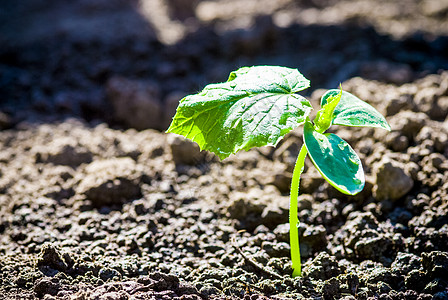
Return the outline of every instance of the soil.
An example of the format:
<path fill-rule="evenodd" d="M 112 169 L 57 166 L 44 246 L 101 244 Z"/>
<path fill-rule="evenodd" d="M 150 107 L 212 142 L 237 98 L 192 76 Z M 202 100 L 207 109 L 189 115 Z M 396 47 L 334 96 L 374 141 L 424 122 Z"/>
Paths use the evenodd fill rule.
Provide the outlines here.
<path fill-rule="evenodd" d="M 402 299 L 448 299 L 448 3 L 444 1 L 283 0 L 271 1 L 94 0 L 52 1 L 25 0 L 0 3 L 0 219 L 0 299 Z M 365 190 L 353 197 L 343 195 L 327 184 L 308 160 L 300 185 L 299 212 L 303 277 L 291 278 L 288 214 L 290 176 L 303 139 L 299 129 L 288 134 L 277 147 L 266 147 L 238 153 L 222 161 L 181 137 L 164 134 L 180 98 L 201 89 L 206 83 L 226 80 L 227 73 L 241 66 L 263 64 L 281 65 L 298 68 L 313 83 L 306 95 L 316 108 L 325 89 L 339 86 L 368 102 L 385 115 L 393 130 L 389 133 L 379 129 L 334 127 L 333 131 L 350 143 L 362 160 L 367 179 Z"/>

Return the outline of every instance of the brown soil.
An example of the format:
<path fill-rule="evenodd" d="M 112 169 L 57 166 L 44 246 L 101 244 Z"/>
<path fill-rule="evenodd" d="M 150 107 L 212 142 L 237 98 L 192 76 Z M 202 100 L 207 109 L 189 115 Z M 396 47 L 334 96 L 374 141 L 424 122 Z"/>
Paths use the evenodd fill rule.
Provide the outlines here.
<path fill-rule="evenodd" d="M 165 1 L 85 0 L 53 2 L 31 0 L 0 3 L 0 89 L 2 96 L 0 110 L 0 299 L 389 299 L 448 299 L 448 6 L 445 1 L 280 0 L 276 1 Z M 226 80 L 228 73 L 242 65 L 279 64 L 297 68 L 313 83 L 308 96 L 316 109 L 323 90 L 339 86 L 373 105 L 385 115 L 393 130 L 389 133 L 375 129 L 334 127 L 333 131 L 350 143 L 362 160 L 367 179 L 365 190 L 353 198 L 341 194 L 326 183 L 308 160 L 300 186 L 299 213 L 303 277 L 292 279 L 289 255 L 288 218 L 289 187 L 292 169 L 303 139 L 299 130 L 291 132 L 275 149 L 267 147 L 239 153 L 222 161 L 181 137 L 164 133 L 179 99 L 202 88 L 206 83 Z"/>

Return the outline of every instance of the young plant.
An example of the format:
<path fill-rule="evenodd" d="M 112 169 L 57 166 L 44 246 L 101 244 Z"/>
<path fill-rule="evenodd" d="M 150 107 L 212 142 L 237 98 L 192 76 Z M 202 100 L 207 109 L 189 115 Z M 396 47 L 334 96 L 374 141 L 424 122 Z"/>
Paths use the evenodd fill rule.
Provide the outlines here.
<path fill-rule="evenodd" d="M 214 152 L 221 160 L 239 151 L 267 145 L 275 146 L 286 134 L 298 126 L 304 124 L 303 144 L 300 150 L 293 173 L 290 195 L 290 211 L 289 215 L 291 255 L 293 276 L 301 276 L 301 267 L 298 232 L 298 204 L 299 182 L 304 165 L 304 161 L 307 154 L 323 177 L 340 192 L 351 195 L 359 193 L 365 185 L 365 178 L 360 159 L 349 144 L 335 134 L 324 132 L 333 124 L 358 127 L 365 126 L 383 128 L 390 131 L 390 127 L 383 116 L 370 105 L 347 92 L 340 90 L 329 90 L 321 97 L 321 107 L 312 123 L 308 116 L 312 108 L 309 101 L 296 93 L 309 87 L 309 81 L 298 70 L 276 66 L 256 66 L 241 68 L 231 73 L 227 82 L 207 85 L 200 93 L 187 96 L 181 100 L 171 124 L 167 131 L 185 136 L 198 144 L 202 150 Z"/>

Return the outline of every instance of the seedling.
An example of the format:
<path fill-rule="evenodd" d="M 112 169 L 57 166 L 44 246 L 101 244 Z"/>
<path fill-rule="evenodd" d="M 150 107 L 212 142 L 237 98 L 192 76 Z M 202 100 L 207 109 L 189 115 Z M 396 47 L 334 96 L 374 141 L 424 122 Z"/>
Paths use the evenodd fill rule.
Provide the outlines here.
<path fill-rule="evenodd" d="M 364 126 L 382 128 L 390 131 L 390 127 L 383 116 L 370 105 L 347 92 L 335 89 L 327 91 L 321 98 L 321 107 L 312 123 L 308 116 L 313 107 L 309 101 L 296 93 L 309 87 L 309 81 L 298 70 L 276 66 L 256 66 L 241 68 L 231 73 L 227 82 L 207 85 L 200 93 L 187 96 L 181 100 L 171 124 L 167 131 L 185 136 L 198 144 L 202 150 L 214 152 L 221 160 L 239 151 L 267 145 L 275 146 L 286 134 L 298 126 L 304 124 L 303 144 L 300 150 L 293 172 L 290 195 L 290 210 L 289 214 L 291 254 L 293 277 L 301 275 L 301 265 L 298 232 L 298 204 L 299 182 L 304 166 L 304 161 L 307 154 L 319 172 L 331 185 L 344 194 L 354 195 L 360 192 L 366 183 L 360 159 L 349 144 L 335 134 L 325 132 L 332 124 L 357 127 Z"/>

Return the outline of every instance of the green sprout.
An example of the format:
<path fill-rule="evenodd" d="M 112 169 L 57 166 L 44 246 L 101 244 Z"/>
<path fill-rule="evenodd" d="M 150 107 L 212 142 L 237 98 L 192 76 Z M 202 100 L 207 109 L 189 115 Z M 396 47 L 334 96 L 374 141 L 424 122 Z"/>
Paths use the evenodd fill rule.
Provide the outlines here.
<path fill-rule="evenodd" d="M 187 96 L 181 100 L 171 124 L 167 131 L 185 136 L 198 144 L 202 150 L 214 152 L 221 160 L 239 151 L 267 145 L 274 146 L 289 132 L 304 123 L 303 144 L 299 153 L 291 181 L 289 221 L 290 225 L 290 240 L 293 277 L 301 275 L 301 266 L 298 231 L 298 204 L 299 182 L 305 159 L 308 153 L 316 168 L 331 185 L 344 194 L 354 195 L 360 192 L 366 183 L 360 159 L 349 144 L 335 134 L 325 132 L 332 124 L 357 127 L 364 126 L 382 128 L 390 131 L 390 127 L 383 116 L 370 105 L 347 92 L 335 89 L 327 91 L 321 98 L 321 107 L 312 123 L 308 116 L 312 109 L 310 102 L 296 93 L 309 87 L 309 81 L 296 69 L 277 66 L 255 66 L 241 68 L 231 73 L 227 82 L 207 85 L 200 93 Z"/>

